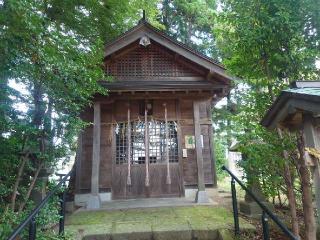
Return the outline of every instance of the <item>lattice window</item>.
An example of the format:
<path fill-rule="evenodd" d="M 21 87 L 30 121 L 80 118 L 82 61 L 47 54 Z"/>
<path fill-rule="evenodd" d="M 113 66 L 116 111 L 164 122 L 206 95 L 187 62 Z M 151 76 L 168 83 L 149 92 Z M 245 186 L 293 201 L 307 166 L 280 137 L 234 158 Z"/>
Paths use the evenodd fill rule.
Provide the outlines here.
<path fill-rule="evenodd" d="M 122 164 L 127 162 L 126 158 L 127 154 L 127 133 L 126 128 L 127 130 L 127 124 L 123 123 L 119 123 L 121 124 L 118 124 L 115 131 L 116 131 L 116 164 Z"/>
<path fill-rule="evenodd" d="M 162 163 L 166 163 L 165 147 L 166 147 L 165 125 L 165 121 L 148 121 L 149 127 L 149 160 L 150 164 Z M 145 164 L 145 122 L 131 122 L 131 164 Z M 117 125 L 116 130 L 116 164 L 122 164 L 127 163 L 127 123 L 122 123 Z M 177 126 L 174 121 L 168 121 L 169 135 L 168 141 L 169 157 L 169 161 L 173 163 L 174 162 L 178 162 L 178 153 Z"/>
<path fill-rule="evenodd" d="M 183 64 L 176 61 L 171 53 L 164 49 L 153 43 L 147 47 L 143 47 L 141 46 L 133 50 L 120 58 L 116 59 L 112 62 L 107 64 L 106 74 L 114 76 L 119 79 L 129 80 L 134 77 L 142 79 L 152 77 L 156 78 L 171 77 L 187 77 L 198 76 L 199 74 L 191 70 Z"/>

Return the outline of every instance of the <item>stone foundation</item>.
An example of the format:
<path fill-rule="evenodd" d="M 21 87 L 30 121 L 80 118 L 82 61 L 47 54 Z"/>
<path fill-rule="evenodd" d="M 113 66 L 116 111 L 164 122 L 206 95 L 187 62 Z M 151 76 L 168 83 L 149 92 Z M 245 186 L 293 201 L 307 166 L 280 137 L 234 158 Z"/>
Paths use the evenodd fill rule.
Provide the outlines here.
<path fill-rule="evenodd" d="M 262 214 L 262 210 L 259 205 L 255 202 L 240 201 L 239 208 L 240 212 L 248 216 L 248 217 L 255 218 L 260 218 L 261 214 Z M 274 211 L 274 208 L 272 204 L 267 202 L 263 202 L 263 203 L 270 211 Z"/>

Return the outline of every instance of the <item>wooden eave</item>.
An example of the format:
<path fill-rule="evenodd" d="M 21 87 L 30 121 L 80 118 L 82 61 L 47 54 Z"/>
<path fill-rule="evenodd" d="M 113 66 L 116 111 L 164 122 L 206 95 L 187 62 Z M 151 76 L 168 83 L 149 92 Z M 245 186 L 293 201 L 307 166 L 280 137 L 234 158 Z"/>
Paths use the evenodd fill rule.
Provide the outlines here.
<path fill-rule="evenodd" d="M 260 123 L 264 126 L 269 129 L 275 129 L 279 125 L 290 128 L 295 128 L 297 124 L 300 124 L 301 117 L 299 115 L 303 113 L 309 113 L 315 115 L 313 116 L 318 116 L 320 113 L 320 96 L 303 94 L 290 92 L 286 91 L 282 91 L 279 96 L 269 109 L 263 118 Z"/>
<path fill-rule="evenodd" d="M 125 90 L 130 91 L 130 90 L 139 91 L 148 91 L 152 90 L 165 91 L 167 90 L 170 91 L 178 89 L 185 90 L 209 90 L 224 89 L 227 87 L 224 85 L 216 85 L 212 84 L 207 81 L 199 81 L 195 82 L 189 81 L 164 81 L 158 80 L 160 81 L 149 81 L 147 85 L 145 81 L 134 81 L 134 83 L 130 81 L 106 82 L 101 82 L 102 86 L 108 87 L 108 90 L 113 91 Z"/>
<path fill-rule="evenodd" d="M 145 20 L 141 20 L 138 25 L 129 30 L 114 40 L 110 42 L 105 45 L 105 51 L 104 58 L 114 55 L 120 50 L 131 44 L 136 41 L 138 41 L 141 37 L 146 36 L 157 43 L 196 64 L 208 70 L 208 79 L 212 78 L 216 78 L 222 81 L 225 85 L 230 85 L 232 78 L 225 73 L 225 68 L 218 62 L 213 59 L 206 56 L 191 48 L 186 45 L 179 42 L 173 39 L 166 34 L 155 28 Z"/>

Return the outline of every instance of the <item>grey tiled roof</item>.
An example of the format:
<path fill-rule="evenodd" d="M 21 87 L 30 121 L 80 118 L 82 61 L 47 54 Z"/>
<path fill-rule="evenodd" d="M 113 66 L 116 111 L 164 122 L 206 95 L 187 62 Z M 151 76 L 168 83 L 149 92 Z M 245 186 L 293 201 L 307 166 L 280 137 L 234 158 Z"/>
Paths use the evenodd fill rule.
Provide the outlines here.
<path fill-rule="evenodd" d="M 307 95 L 311 95 L 320 96 L 320 88 L 317 88 L 307 87 L 305 88 L 293 88 L 285 90 L 283 91 L 285 92 L 301 94 Z"/>
<path fill-rule="evenodd" d="M 318 114 L 320 110 L 320 81 L 298 81 L 292 83 L 290 88 L 286 90 L 283 90 L 271 106 L 263 118 L 260 123 L 264 126 L 270 129 L 274 129 L 278 123 L 284 120 L 290 114 L 292 115 L 294 110 L 299 109 L 308 112 L 315 112 Z"/>

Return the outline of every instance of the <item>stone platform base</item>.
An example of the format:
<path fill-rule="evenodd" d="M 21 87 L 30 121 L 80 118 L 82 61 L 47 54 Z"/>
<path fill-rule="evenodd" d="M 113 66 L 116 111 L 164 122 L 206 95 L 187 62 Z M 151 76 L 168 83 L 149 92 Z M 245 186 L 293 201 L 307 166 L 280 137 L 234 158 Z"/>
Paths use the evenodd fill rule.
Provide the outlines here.
<path fill-rule="evenodd" d="M 242 213 L 248 216 L 248 217 L 255 218 L 260 218 L 262 213 L 262 210 L 259 205 L 255 202 L 251 202 L 241 201 L 239 205 L 240 209 L 239 209 L 241 213 Z M 264 206 L 265 204 L 269 210 L 274 211 L 274 208 L 272 204 L 267 202 L 263 202 Z"/>
<path fill-rule="evenodd" d="M 198 203 L 210 203 L 210 201 L 206 191 L 198 191 L 196 195 L 196 197 L 195 202 Z"/>
<path fill-rule="evenodd" d="M 75 206 L 80 207 L 85 207 L 90 198 L 91 194 L 89 193 L 85 194 L 75 194 L 74 198 L 74 202 Z M 99 193 L 99 197 L 100 197 L 102 203 L 109 202 L 110 202 L 112 197 L 111 194 L 112 193 Z"/>
<path fill-rule="evenodd" d="M 90 195 L 89 199 L 88 200 L 86 208 L 89 209 L 100 209 L 101 207 L 101 200 L 99 195 Z"/>

